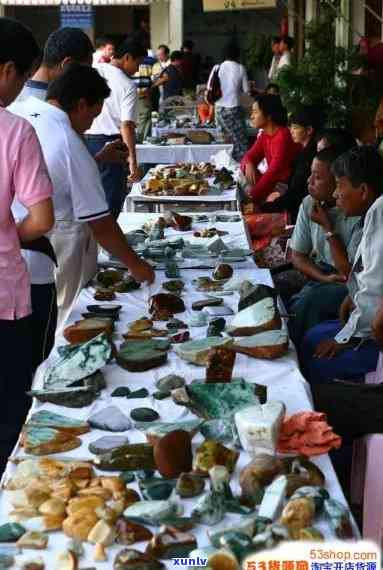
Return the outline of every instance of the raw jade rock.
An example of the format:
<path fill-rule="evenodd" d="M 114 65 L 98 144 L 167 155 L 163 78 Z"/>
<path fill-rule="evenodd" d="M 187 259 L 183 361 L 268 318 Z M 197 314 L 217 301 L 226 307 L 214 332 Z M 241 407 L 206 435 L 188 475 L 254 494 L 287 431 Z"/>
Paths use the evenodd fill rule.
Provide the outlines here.
<path fill-rule="evenodd" d="M 160 524 L 169 517 L 182 514 L 183 510 L 182 506 L 171 500 L 153 500 L 149 501 L 142 501 L 134 504 L 125 509 L 123 515 L 126 519 L 143 524 L 156 525 Z"/>
<path fill-rule="evenodd" d="M 229 338 L 210 337 L 204 339 L 194 340 L 183 343 L 174 347 L 175 352 L 183 359 L 194 364 L 205 366 L 207 365 L 209 353 L 212 348 L 227 346 L 231 346 L 233 341 Z"/>
<path fill-rule="evenodd" d="M 237 411 L 252 404 L 256 405 L 266 400 L 266 388 L 257 384 L 249 383 L 242 379 L 237 381 L 233 380 L 231 383 L 193 384 L 187 386 L 173 391 L 172 396 L 174 402 L 187 407 L 195 414 L 205 419 L 230 419 L 234 414 Z"/>
<path fill-rule="evenodd" d="M 89 432 L 90 428 L 88 422 L 85 422 L 71 418 L 45 410 L 40 410 L 40 411 L 33 413 L 29 419 L 27 425 L 32 427 L 45 427 L 54 428 L 76 435 L 80 435 Z"/>
<path fill-rule="evenodd" d="M 180 271 L 176 262 L 171 260 L 167 260 L 165 264 L 165 274 L 167 278 L 172 279 L 180 277 Z"/>
<path fill-rule="evenodd" d="M 218 264 L 215 269 L 212 276 L 214 280 L 219 281 L 226 280 L 231 278 L 233 274 L 233 268 L 228 264 Z"/>
<path fill-rule="evenodd" d="M 241 444 L 244 450 L 249 453 L 252 458 L 261 453 L 265 453 L 274 454 L 278 443 L 280 429 L 285 413 L 285 406 L 282 402 L 274 401 L 270 401 L 262 405 L 250 406 L 235 413 L 235 423 Z"/>
<path fill-rule="evenodd" d="M 195 311 L 201 311 L 206 307 L 218 306 L 222 304 L 223 304 L 223 299 L 214 297 L 211 297 L 197 301 L 195 301 L 192 305 L 192 309 Z"/>
<path fill-rule="evenodd" d="M 221 419 L 217 419 L 215 420 L 208 420 L 202 423 L 200 427 L 200 431 L 206 439 L 212 439 L 220 442 L 221 443 L 228 443 L 232 444 L 235 440 L 234 427 L 231 420 Z"/>
<path fill-rule="evenodd" d="M 336 537 L 343 540 L 348 539 L 354 538 L 354 533 L 351 522 L 349 510 L 340 502 L 330 498 L 324 501 L 324 510 L 326 514 L 329 519 L 331 526 L 335 533 Z"/>
<path fill-rule="evenodd" d="M 179 296 L 168 293 L 158 293 L 150 298 L 149 310 L 150 314 L 152 314 L 164 310 L 166 310 L 173 314 L 185 312 L 185 306 L 183 300 Z"/>
<path fill-rule="evenodd" d="M 121 436 L 104 436 L 89 444 L 88 448 L 90 452 L 96 455 L 101 455 L 118 449 L 128 444 L 129 442 L 128 438 Z"/>
<path fill-rule="evenodd" d="M 202 312 L 198 312 L 198 313 L 193 314 L 190 319 L 189 323 L 191 327 L 203 327 L 207 325 L 208 323 L 208 315 Z M 210 336 L 214 336 L 216 335 L 212 335 Z"/>
<path fill-rule="evenodd" d="M 185 533 L 171 527 L 166 527 L 163 531 L 153 536 L 146 548 L 146 553 L 151 555 L 157 558 L 169 560 L 175 558 L 184 558 L 188 557 L 189 553 L 197 547 L 197 542 L 194 536 L 188 533 Z"/>
<path fill-rule="evenodd" d="M 221 336 L 221 333 L 225 330 L 226 324 L 226 322 L 224 318 L 216 318 L 211 321 L 210 322 L 207 331 L 207 337 Z"/>
<path fill-rule="evenodd" d="M 115 526 L 116 530 L 116 543 L 124 545 L 131 545 L 137 542 L 147 541 L 151 539 L 153 535 L 151 531 L 142 525 L 129 521 L 122 517 L 119 517 L 116 522 Z"/>
<path fill-rule="evenodd" d="M 35 397 L 39 401 L 43 403 L 51 403 L 60 406 L 71 408 L 77 408 L 86 407 L 92 404 L 99 396 L 99 391 L 92 388 L 82 387 L 74 388 L 76 387 L 70 387 L 54 390 L 32 390 L 26 393 L 31 397 Z"/>
<path fill-rule="evenodd" d="M 231 551 L 236 558 L 240 562 L 253 551 L 253 543 L 251 538 L 245 534 L 241 533 L 236 530 L 232 530 L 231 532 L 226 533 L 221 536 L 220 541 L 220 546 Z"/>
<path fill-rule="evenodd" d="M 175 483 L 172 481 L 168 481 L 164 479 L 158 478 L 153 478 L 149 479 L 139 479 L 139 488 L 142 495 L 144 499 L 149 500 L 165 500 L 169 498 L 172 493 L 174 489 Z"/>
<path fill-rule="evenodd" d="M 211 490 L 200 498 L 192 511 L 192 519 L 198 523 L 211 526 L 221 522 L 225 515 L 225 503 L 222 499 L 221 494 Z"/>
<path fill-rule="evenodd" d="M 128 340 L 121 345 L 116 357 L 117 362 L 121 367 L 133 372 L 143 372 L 160 366 L 166 363 L 167 359 L 167 352 L 170 347 L 170 343 L 166 340 L 151 339 L 149 340 Z"/>
<path fill-rule="evenodd" d="M 192 473 L 181 473 L 177 481 L 176 490 L 177 494 L 182 498 L 192 498 L 200 495 L 204 490 L 205 486 L 205 482 L 202 476 L 197 475 Z"/>
<path fill-rule="evenodd" d="M 102 430 L 114 432 L 121 432 L 129 430 L 131 426 L 129 419 L 122 413 L 118 407 L 114 406 L 108 406 L 89 417 L 88 421 L 91 427 Z"/>
<path fill-rule="evenodd" d="M 16 542 L 27 530 L 21 525 L 17 523 L 7 523 L 0 526 L 0 542 Z"/>
<path fill-rule="evenodd" d="M 178 344 L 186 342 L 190 340 L 190 335 L 189 331 L 181 331 L 169 337 L 169 342 L 173 344 Z"/>
<path fill-rule="evenodd" d="M 163 283 L 162 286 L 165 290 L 171 293 L 177 294 L 181 293 L 185 286 L 184 282 L 183 281 L 178 279 L 179 280 L 171 280 Z"/>
<path fill-rule="evenodd" d="M 130 392 L 131 393 L 126 396 L 127 399 L 140 399 L 145 398 L 149 396 L 149 393 L 147 389 L 145 388 L 143 388 L 138 390 Z"/>
<path fill-rule="evenodd" d="M 157 400 L 163 400 L 170 397 L 171 396 L 171 392 L 159 391 L 157 391 L 152 394 L 152 397 Z"/>
<path fill-rule="evenodd" d="M 64 388 L 73 385 L 75 381 L 81 380 L 93 374 L 103 367 L 110 360 L 112 351 L 111 344 L 106 334 L 102 334 L 88 342 L 75 348 L 66 355 L 57 361 L 49 367 L 44 376 L 44 387 L 52 389 Z"/>
<path fill-rule="evenodd" d="M 236 339 L 233 349 L 237 352 L 252 357 L 272 360 L 278 358 L 279 358 L 287 353 L 289 349 L 289 340 L 287 328 L 283 327 L 280 329 L 263 332 L 250 336 Z"/>
<path fill-rule="evenodd" d="M 130 413 L 131 418 L 135 421 L 140 422 L 151 422 L 159 419 L 159 414 L 154 410 L 150 408 L 147 408 L 143 407 L 141 408 L 137 408 L 133 409 Z"/>
<path fill-rule="evenodd" d="M 81 446 L 81 440 L 72 434 L 48 427 L 36 427 L 26 425 L 23 430 L 21 439 L 24 450 L 27 453 L 35 455 L 45 455 L 49 454 L 69 451 Z"/>
<path fill-rule="evenodd" d="M 311 498 L 314 502 L 316 507 L 316 513 L 319 514 L 323 511 L 324 501 L 330 498 L 328 491 L 322 487 L 318 486 L 304 486 L 297 489 L 291 497 L 291 501 L 298 498 L 307 497 Z"/>
<path fill-rule="evenodd" d="M 171 318 L 167 324 L 166 323 L 166 327 L 170 332 L 174 332 L 181 329 L 187 329 L 188 325 L 182 321 L 176 318 Z"/>
<path fill-rule="evenodd" d="M 154 445 L 158 439 L 173 431 L 178 430 L 186 431 L 190 434 L 191 438 L 197 433 L 201 424 L 201 420 L 190 420 L 186 421 L 181 421 L 173 423 L 171 422 L 163 422 L 157 421 L 153 422 L 148 425 L 146 422 L 142 423 L 139 422 L 135 423 L 135 428 L 144 431 L 147 439 L 150 444 Z"/>
<path fill-rule="evenodd" d="M 205 440 L 205 442 L 200 446 L 196 450 L 193 461 L 193 470 L 197 473 L 204 475 L 207 475 L 212 468 L 216 466 L 224 466 L 229 473 L 233 473 L 239 456 L 239 453 L 226 447 L 222 444 L 213 440 Z"/>
<path fill-rule="evenodd" d="M 269 519 L 273 521 L 278 517 L 281 511 L 284 500 L 286 496 L 287 480 L 286 476 L 281 475 L 274 480 L 267 488 L 264 494 L 258 513 L 258 515 Z"/>
<path fill-rule="evenodd" d="M 281 328 L 282 323 L 276 303 L 275 299 L 268 297 L 242 310 L 234 316 L 227 330 L 228 333 L 233 336 L 250 336 L 258 333 Z"/>
<path fill-rule="evenodd" d="M 129 395 L 131 391 L 128 387 L 118 387 L 111 393 L 111 397 L 125 397 Z"/>
<path fill-rule="evenodd" d="M 99 456 L 94 460 L 94 464 L 98 467 L 96 468 L 107 471 L 135 471 L 145 469 L 155 469 L 155 464 L 153 454 L 153 448 L 151 445 L 143 444 L 127 444 L 129 445 L 122 446 L 108 453 Z"/>
<path fill-rule="evenodd" d="M 132 549 L 124 549 L 117 554 L 113 563 L 113 570 L 165 570 L 165 565 L 148 554 Z"/>
<path fill-rule="evenodd" d="M 157 380 L 155 384 L 157 389 L 160 391 L 170 392 L 174 389 L 181 387 L 185 385 L 185 379 L 182 377 L 174 374 L 170 374 L 161 378 Z"/>
<path fill-rule="evenodd" d="M 192 455 L 191 438 L 188 432 L 181 430 L 174 430 L 161 438 L 157 441 L 154 447 L 154 457 L 156 464 L 158 470 L 163 477 L 170 478 L 177 478 L 181 473 L 190 471 L 192 467 Z"/>
<path fill-rule="evenodd" d="M 224 346 L 222 347 L 215 347 L 210 350 L 208 355 L 206 373 L 206 383 L 227 383 L 231 382 L 234 365 L 235 363 L 236 353 L 230 348 Z"/>

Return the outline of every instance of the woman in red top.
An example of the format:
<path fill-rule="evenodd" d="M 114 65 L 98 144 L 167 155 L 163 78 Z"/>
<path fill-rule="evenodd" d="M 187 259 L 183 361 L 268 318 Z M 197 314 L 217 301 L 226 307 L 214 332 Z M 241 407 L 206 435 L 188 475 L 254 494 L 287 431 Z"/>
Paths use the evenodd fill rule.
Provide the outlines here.
<path fill-rule="evenodd" d="M 301 145 L 294 143 L 287 125 L 287 113 L 279 96 L 265 94 L 257 97 L 252 110 L 252 122 L 255 127 L 262 130 L 254 144 L 242 159 L 241 168 L 246 177 L 247 181 L 251 186 L 248 192 L 256 206 L 260 206 L 274 190 L 277 183 L 287 183 L 292 171 L 292 166 L 298 152 L 302 149 Z M 267 163 L 267 170 L 263 175 L 258 168 L 264 158 Z"/>

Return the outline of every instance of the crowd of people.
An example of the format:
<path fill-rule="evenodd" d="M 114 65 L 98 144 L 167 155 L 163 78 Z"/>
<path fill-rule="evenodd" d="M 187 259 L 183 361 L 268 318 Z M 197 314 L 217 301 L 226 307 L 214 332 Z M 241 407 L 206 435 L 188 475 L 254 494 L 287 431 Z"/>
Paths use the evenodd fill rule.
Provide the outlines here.
<path fill-rule="evenodd" d="M 160 100 L 197 87 L 199 64 L 191 42 L 185 42 L 182 51 L 171 52 L 165 44 L 158 47 L 156 61 L 137 37 L 129 37 L 117 46 L 110 37 L 99 39 L 95 50 L 87 35 L 79 29 L 62 28 L 49 35 L 42 56 L 32 33 L 18 21 L 0 18 L 0 171 L 3 206 L 0 215 L 0 333 L 3 355 L 0 377 L 2 428 L 0 456 L 5 461 L 18 434 L 28 406 L 26 395 L 35 369 L 49 355 L 57 331 L 62 328 L 79 293 L 96 273 L 98 244 L 123 263 L 138 282 L 154 282 L 154 270 L 129 247 L 116 221 L 126 195 L 126 184 L 142 177 L 136 151 L 137 134 L 153 109 L 155 89 Z M 237 44 L 227 44 L 220 64 L 212 69 L 219 79 L 221 92 L 215 103 L 216 122 L 233 137 L 233 158 L 239 162 L 246 190 L 244 205 L 251 205 L 247 220 L 252 237 L 270 241 L 259 229 L 267 227 L 274 237 L 277 218 L 294 227 L 290 240 L 291 266 L 275 273 L 275 283 L 290 316 L 289 330 L 298 352 L 302 372 L 315 391 L 317 385 L 332 383 L 335 379 L 362 382 L 365 375 L 376 368 L 383 337 L 383 310 L 377 311 L 383 296 L 380 233 L 383 226 L 383 159 L 375 147 L 359 144 L 347 130 L 327 128 L 324 113 L 316 106 L 303 106 L 289 117 L 274 83 L 254 98 L 251 119 L 259 134 L 250 149 L 240 95 L 251 91 Z M 289 65 L 292 39 L 284 37 L 273 39 L 273 61 L 268 78 L 274 81 L 281 66 Z"/>

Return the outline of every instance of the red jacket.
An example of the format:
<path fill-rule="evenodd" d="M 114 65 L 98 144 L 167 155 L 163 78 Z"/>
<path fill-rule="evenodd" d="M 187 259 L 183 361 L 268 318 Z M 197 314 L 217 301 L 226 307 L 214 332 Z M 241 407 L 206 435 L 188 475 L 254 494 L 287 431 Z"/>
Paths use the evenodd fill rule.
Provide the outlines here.
<path fill-rule="evenodd" d="M 244 156 L 241 162 L 241 168 L 244 173 L 246 163 L 251 162 L 256 168 L 265 157 L 269 168 L 261 177 L 257 183 L 251 190 L 251 195 L 256 202 L 262 203 L 274 189 L 275 185 L 279 182 L 287 183 L 292 171 L 292 165 L 297 155 L 302 149 L 301 145 L 294 143 L 291 137 L 290 130 L 286 127 L 280 127 L 273 135 L 269 135 L 262 131 L 256 141 Z"/>

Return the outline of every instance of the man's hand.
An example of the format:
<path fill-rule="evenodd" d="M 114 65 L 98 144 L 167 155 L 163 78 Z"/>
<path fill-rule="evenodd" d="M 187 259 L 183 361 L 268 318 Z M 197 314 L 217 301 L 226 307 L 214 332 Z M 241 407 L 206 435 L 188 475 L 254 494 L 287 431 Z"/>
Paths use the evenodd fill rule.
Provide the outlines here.
<path fill-rule="evenodd" d="M 153 283 L 155 279 L 155 273 L 151 265 L 145 261 L 140 259 L 130 268 L 131 273 L 133 277 L 137 282 L 142 283 L 147 282 L 149 285 Z"/>
<path fill-rule="evenodd" d="M 128 177 L 128 182 L 134 183 L 138 182 L 142 179 L 143 175 L 142 171 L 136 163 L 129 163 L 130 169 L 130 173 Z"/>
<path fill-rule="evenodd" d="M 377 313 L 372 323 L 372 332 L 373 336 L 381 348 L 382 346 L 383 348 L 383 303 L 382 303 L 379 308 Z"/>
<path fill-rule="evenodd" d="M 323 283 L 346 283 L 348 279 L 346 275 L 341 275 L 337 273 L 336 273 L 328 275 L 324 275 L 324 276 L 322 280 Z"/>
<path fill-rule="evenodd" d="M 314 353 L 314 358 L 325 358 L 330 359 L 335 357 L 344 350 L 349 347 L 349 344 L 341 344 L 337 343 L 334 339 L 327 339 L 321 341 L 317 347 Z"/>
<path fill-rule="evenodd" d="M 345 325 L 347 322 L 349 318 L 350 314 L 354 309 L 355 308 L 350 296 L 347 296 L 344 300 L 340 308 L 339 313 L 339 318 L 341 322 Z"/>
<path fill-rule="evenodd" d="M 121 140 L 117 140 L 106 144 L 95 156 L 95 161 L 100 162 L 125 163 L 128 158 L 129 154 L 128 148 L 126 146 Z"/>
<path fill-rule="evenodd" d="M 246 162 L 245 167 L 245 176 L 246 178 L 248 183 L 254 186 L 258 181 L 260 177 L 260 174 L 257 168 L 250 162 Z"/>
<path fill-rule="evenodd" d="M 332 223 L 330 219 L 328 214 L 328 210 L 317 201 L 315 201 L 312 209 L 311 216 L 311 220 L 319 225 L 327 232 L 332 231 L 333 229 Z"/>

